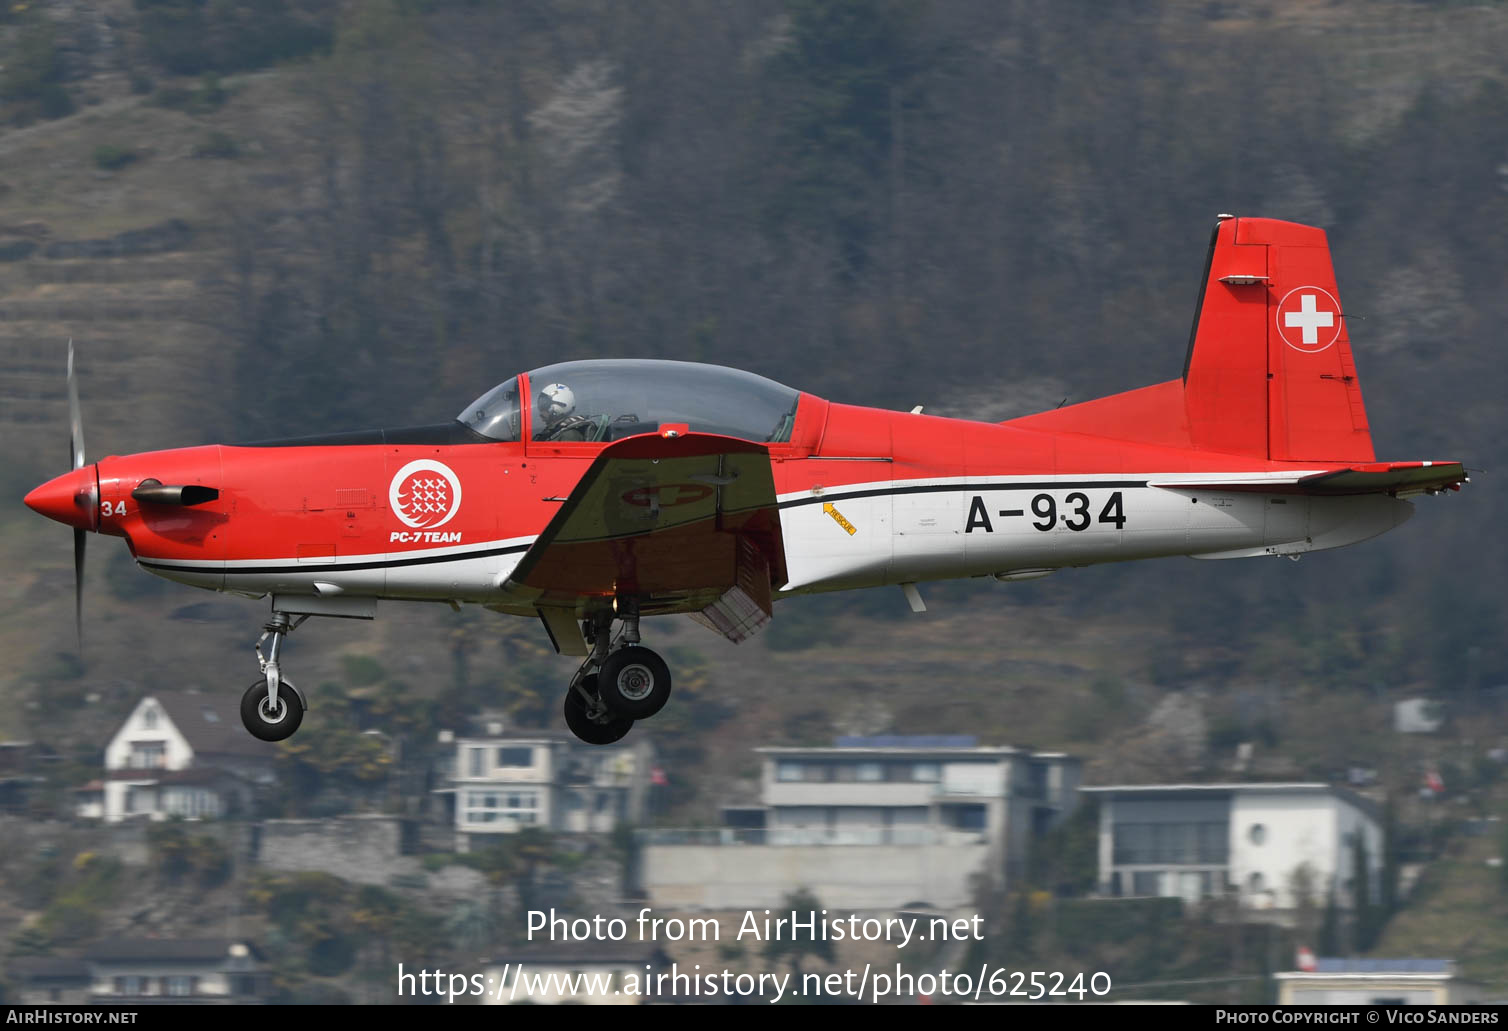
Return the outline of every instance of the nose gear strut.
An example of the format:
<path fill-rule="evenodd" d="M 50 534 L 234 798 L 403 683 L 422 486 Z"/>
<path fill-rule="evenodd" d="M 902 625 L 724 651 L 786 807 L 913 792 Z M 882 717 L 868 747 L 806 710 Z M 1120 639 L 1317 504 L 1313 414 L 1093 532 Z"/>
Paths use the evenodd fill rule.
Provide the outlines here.
<path fill-rule="evenodd" d="M 247 730 L 262 741 L 283 741 L 297 730 L 307 706 L 304 696 L 292 682 L 283 678 L 279 658 L 283 638 L 309 618 L 308 613 L 291 620 L 287 612 L 274 611 L 254 647 L 263 679 L 252 685 L 242 697 L 241 715 Z M 263 655 L 262 646 L 271 637 L 267 656 Z"/>

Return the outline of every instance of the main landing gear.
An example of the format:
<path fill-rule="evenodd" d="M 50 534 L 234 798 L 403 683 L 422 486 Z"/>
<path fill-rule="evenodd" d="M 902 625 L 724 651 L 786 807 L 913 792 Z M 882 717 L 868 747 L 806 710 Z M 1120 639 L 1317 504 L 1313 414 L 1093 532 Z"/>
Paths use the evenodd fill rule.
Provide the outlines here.
<path fill-rule="evenodd" d="M 613 616 L 602 613 L 583 625 L 592 651 L 573 677 L 564 702 L 565 721 L 574 735 L 588 744 L 609 745 L 626 735 L 636 720 L 646 719 L 658 713 L 670 696 L 671 678 L 667 665 L 659 655 L 640 644 L 638 607 L 620 598 L 618 619 L 624 624 L 615 637 L 612 633 Z"/>
<path fill-rule="evenodd" d="M 298 729 L 307 706 L 301 694 L 291 681 L 283 679 L 279 663 L 279 653 L 283 637 L 299 626 L 309 617 L 303 614 L 291 622 L 287 612 L 274 612 L 270 621 L 264 625 L 264 632 L 254 646 L 263 677 L 251 685 L 242 697 L 240 708 L 243 724 L 254 737 L 271 742 L 280 741 L 289 737 Z M 270 636 L 272 640 L 267 658 L 262 655 L 261 646 Z"/>

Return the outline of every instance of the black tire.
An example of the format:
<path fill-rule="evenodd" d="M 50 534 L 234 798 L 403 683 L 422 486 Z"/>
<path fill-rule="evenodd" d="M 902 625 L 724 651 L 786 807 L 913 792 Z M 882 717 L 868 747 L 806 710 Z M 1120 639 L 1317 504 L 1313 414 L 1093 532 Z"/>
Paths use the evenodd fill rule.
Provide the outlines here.
<path fill-rule="evenodd" d="M 612 744 L 626 735 L 633 725 L 633 720 L 609 713 L 605 721 L 597 722 L 587 717 L 587 704 L 577 689 L 571 688 L 567 692 L 564 704 L 564 715 L 567 726 L 578 739 L 588 744 L 597 745 Z M 590 675 L 583 679 L 583 685 L 589 693 L 596 694 L 597 675 Z"/>
<path fill-rule="evenodd" d="M 244 693 L 240 707 L 241 717 L 247 731 L 260 740 L 272 742 L 284 740 L 291 736 L 300 726 L 304 713 L 304 708 L 298 695 L 291 685 L 285 682 L 279 685 L 277 697 L 282 708 L 281 715 L 276 719 L 269 719 L 266 712 L 268 696 L 266 680 L 258 680 Z"/>
<path fill-rule="evenodd" d="M 599 671 L 598 682 L 602 700 L 613 713 L 637 720 L 652 717 L 667 703 L 671 690 L 671 676 L 665 661 L 650 649 L 638 646 L 628 646 L 609 655 Z"/>

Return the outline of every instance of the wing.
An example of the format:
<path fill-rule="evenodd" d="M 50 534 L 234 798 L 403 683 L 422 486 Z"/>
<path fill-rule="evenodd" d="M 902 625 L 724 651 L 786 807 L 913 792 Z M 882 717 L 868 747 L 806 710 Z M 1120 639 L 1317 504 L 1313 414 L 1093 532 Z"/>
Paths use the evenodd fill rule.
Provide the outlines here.
<path fill-rule="evenodd" d="M 1221 490 L 1314 495 L 1343 495 L 1385 493 L 1400 496 L 1422 493 L 1433 493 L 1446 489 L 1458 490 L 1469 479 L 1461 462 L 1411 462 L 1373 463 L 1289 476 L 1173 481 L 1151 482 L 1150 486 L 1177 489 Z"/>
<path fill-rule="evenodd" d="M 509 593 L 531 597 L 560 649 L 574 651 L 574 643 L 561 640 L 561 630 L 593 606 L 608 604 L 619 595 L 637 596 L 642 614 L 690 612 L 736 642 L 752 634 L 769 619 L 771 582 L 785 582 L 784 562 L 769 451 L 762 444 L 709 434 L 688 433 L 677 436 L 643 435 L 620 440 L 603 449 L 503 586 Z"/>

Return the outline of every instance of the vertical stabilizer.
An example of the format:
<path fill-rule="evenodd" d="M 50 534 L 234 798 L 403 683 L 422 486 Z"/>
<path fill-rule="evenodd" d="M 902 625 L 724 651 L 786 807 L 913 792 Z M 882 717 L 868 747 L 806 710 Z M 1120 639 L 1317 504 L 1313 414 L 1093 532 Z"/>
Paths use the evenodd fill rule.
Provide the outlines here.
<path fill-rule="evenodd" d="M 1373 450 L 1325 234 L 1321 229 L 1276 220 L 1223 217 L 1215 231 L 1185 366 L 1184 398 L 1192 444 L 1196 447 L 1282 461 L 1373 461 Z"/>

